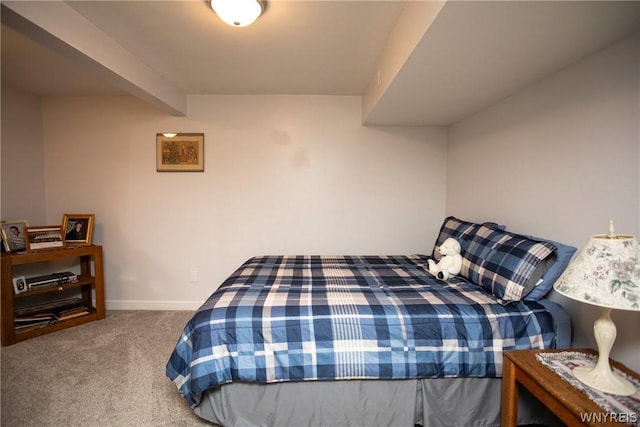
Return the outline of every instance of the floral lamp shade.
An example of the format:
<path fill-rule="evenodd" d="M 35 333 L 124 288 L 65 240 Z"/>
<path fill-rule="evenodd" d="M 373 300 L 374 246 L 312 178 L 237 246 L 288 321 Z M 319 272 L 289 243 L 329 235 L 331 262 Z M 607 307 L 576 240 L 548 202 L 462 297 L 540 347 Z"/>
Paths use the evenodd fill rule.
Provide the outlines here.
<path fill-rule="evenodd" d="M 592 236 L 588 243 L 572 262 L 554 286 L 556 291 L 572 299 L 597 306 L 626 310 L 640 310 L 640 247 L 637 240 L 632 236 L 627 235 L 605 234 Z"/>
<path fill-rule="evenodd" d="M 632 236 L 615 234 L 611 223 L 608 234 L 592 236 L 587 244 L 571 263 L 560 278 L 554 285 L 554 289 L 561 294 L 580 302 L 601 307 L 601 314 L 594 324 L 594 334 L 599 353 L 598 362 L 594 368 L 584 367 L 577 367 L 572 370 L 575 377 L 585 384 L 598 390 L 617 395 L 630 395 L 635 393 L 635 386 L 626 379 L 613 372 L 609 364 L 609 355 L 617 334 L 617 330 L 610 316 L 611 309 L 640 311 L 640 247 L 637 240 Z"/>

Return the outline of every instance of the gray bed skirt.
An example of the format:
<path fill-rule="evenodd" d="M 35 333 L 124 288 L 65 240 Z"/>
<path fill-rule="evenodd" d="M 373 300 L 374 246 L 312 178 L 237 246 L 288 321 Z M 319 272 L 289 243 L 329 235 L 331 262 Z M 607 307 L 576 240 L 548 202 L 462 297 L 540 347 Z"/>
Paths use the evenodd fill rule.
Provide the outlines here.
<path fill-rule="evenodd" d="M 319 426 L 410 426 L 421 425 L 426 427 L 483 426 L 499 426 L 501 405 L 501 378 L 436 378 L 417 380 L 365 380 L 294 382 L 269 384 L 231 383 L 205 393 L 201 402 L 194 410 L 197 415 L 216 424 L 233 427 L 264 426 L 286 427 Z M 520 392 L 518 424 L 544 424 L 548 426 L 563 425 L 554 416 L 524 389 Z"/>

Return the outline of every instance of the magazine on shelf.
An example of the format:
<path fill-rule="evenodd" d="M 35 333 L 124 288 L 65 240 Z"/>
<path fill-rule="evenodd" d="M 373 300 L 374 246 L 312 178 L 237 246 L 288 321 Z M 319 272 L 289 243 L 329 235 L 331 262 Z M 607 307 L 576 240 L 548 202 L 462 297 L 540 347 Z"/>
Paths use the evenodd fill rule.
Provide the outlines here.
<path fill-rule="evenodd" d="M 16 324 L 21 323 L 32 323 L 45 321 L 49 320 L 54 319 L 54 313 L 40 313 L 27 316 L 17 316 L 13 319 Z"/>
<path fill-rule="evenodd" d="M 57 323 L 57 319 L 53 313 L 41 313 L 23 317 L 17 316 L 14 319 L 14 325 L 16 333 L 25 332 L 29 330 L 35 329 L 47 326 L 52 324 Z"/>

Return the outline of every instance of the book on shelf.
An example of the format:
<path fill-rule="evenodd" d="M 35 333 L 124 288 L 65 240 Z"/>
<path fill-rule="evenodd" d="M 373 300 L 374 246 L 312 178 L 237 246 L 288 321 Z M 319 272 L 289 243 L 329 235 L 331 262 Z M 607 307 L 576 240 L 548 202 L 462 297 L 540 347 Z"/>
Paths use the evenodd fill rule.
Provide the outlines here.
<path fill-rule="evenodd" d="M 59 321 L 82 316 L 89 314 L 89 308 L 83 305 L 63 310 L 60 311 L 53 316 Z"/>

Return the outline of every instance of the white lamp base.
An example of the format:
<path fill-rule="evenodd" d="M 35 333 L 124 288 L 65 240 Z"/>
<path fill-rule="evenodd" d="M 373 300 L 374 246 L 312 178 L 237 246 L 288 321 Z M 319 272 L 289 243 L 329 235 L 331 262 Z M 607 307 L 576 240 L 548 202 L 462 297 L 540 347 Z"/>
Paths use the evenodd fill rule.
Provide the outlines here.
<path fill-rule="evenodd" d="M 609 364 L 609 354 L 617 334 L 616 328 L 610 317 L 610 309 L 603 308 L 600 317 L 594 322 L 594 333 L 599 352 L 598 362 L 594 368 L 581 367 L 577 367 L 572 370 L 575 377 L 585 384 L 595 389 L 612 394 L 626 396 L 634 394 L 636 390 L 633 384 L 626 379 L 613 372 Z"/>
<path fill-rule="evenodd" d="M 616 374 L 609 367 L 609 370 L 599 370 L 596 368 L 577 367 L 572 370 L 575 377 L 585 384 L 595 389 L 608 393 L 616 395 L 628 396 L 634 394 L 636 390 L 633 384 L 624 378 Z"/>

